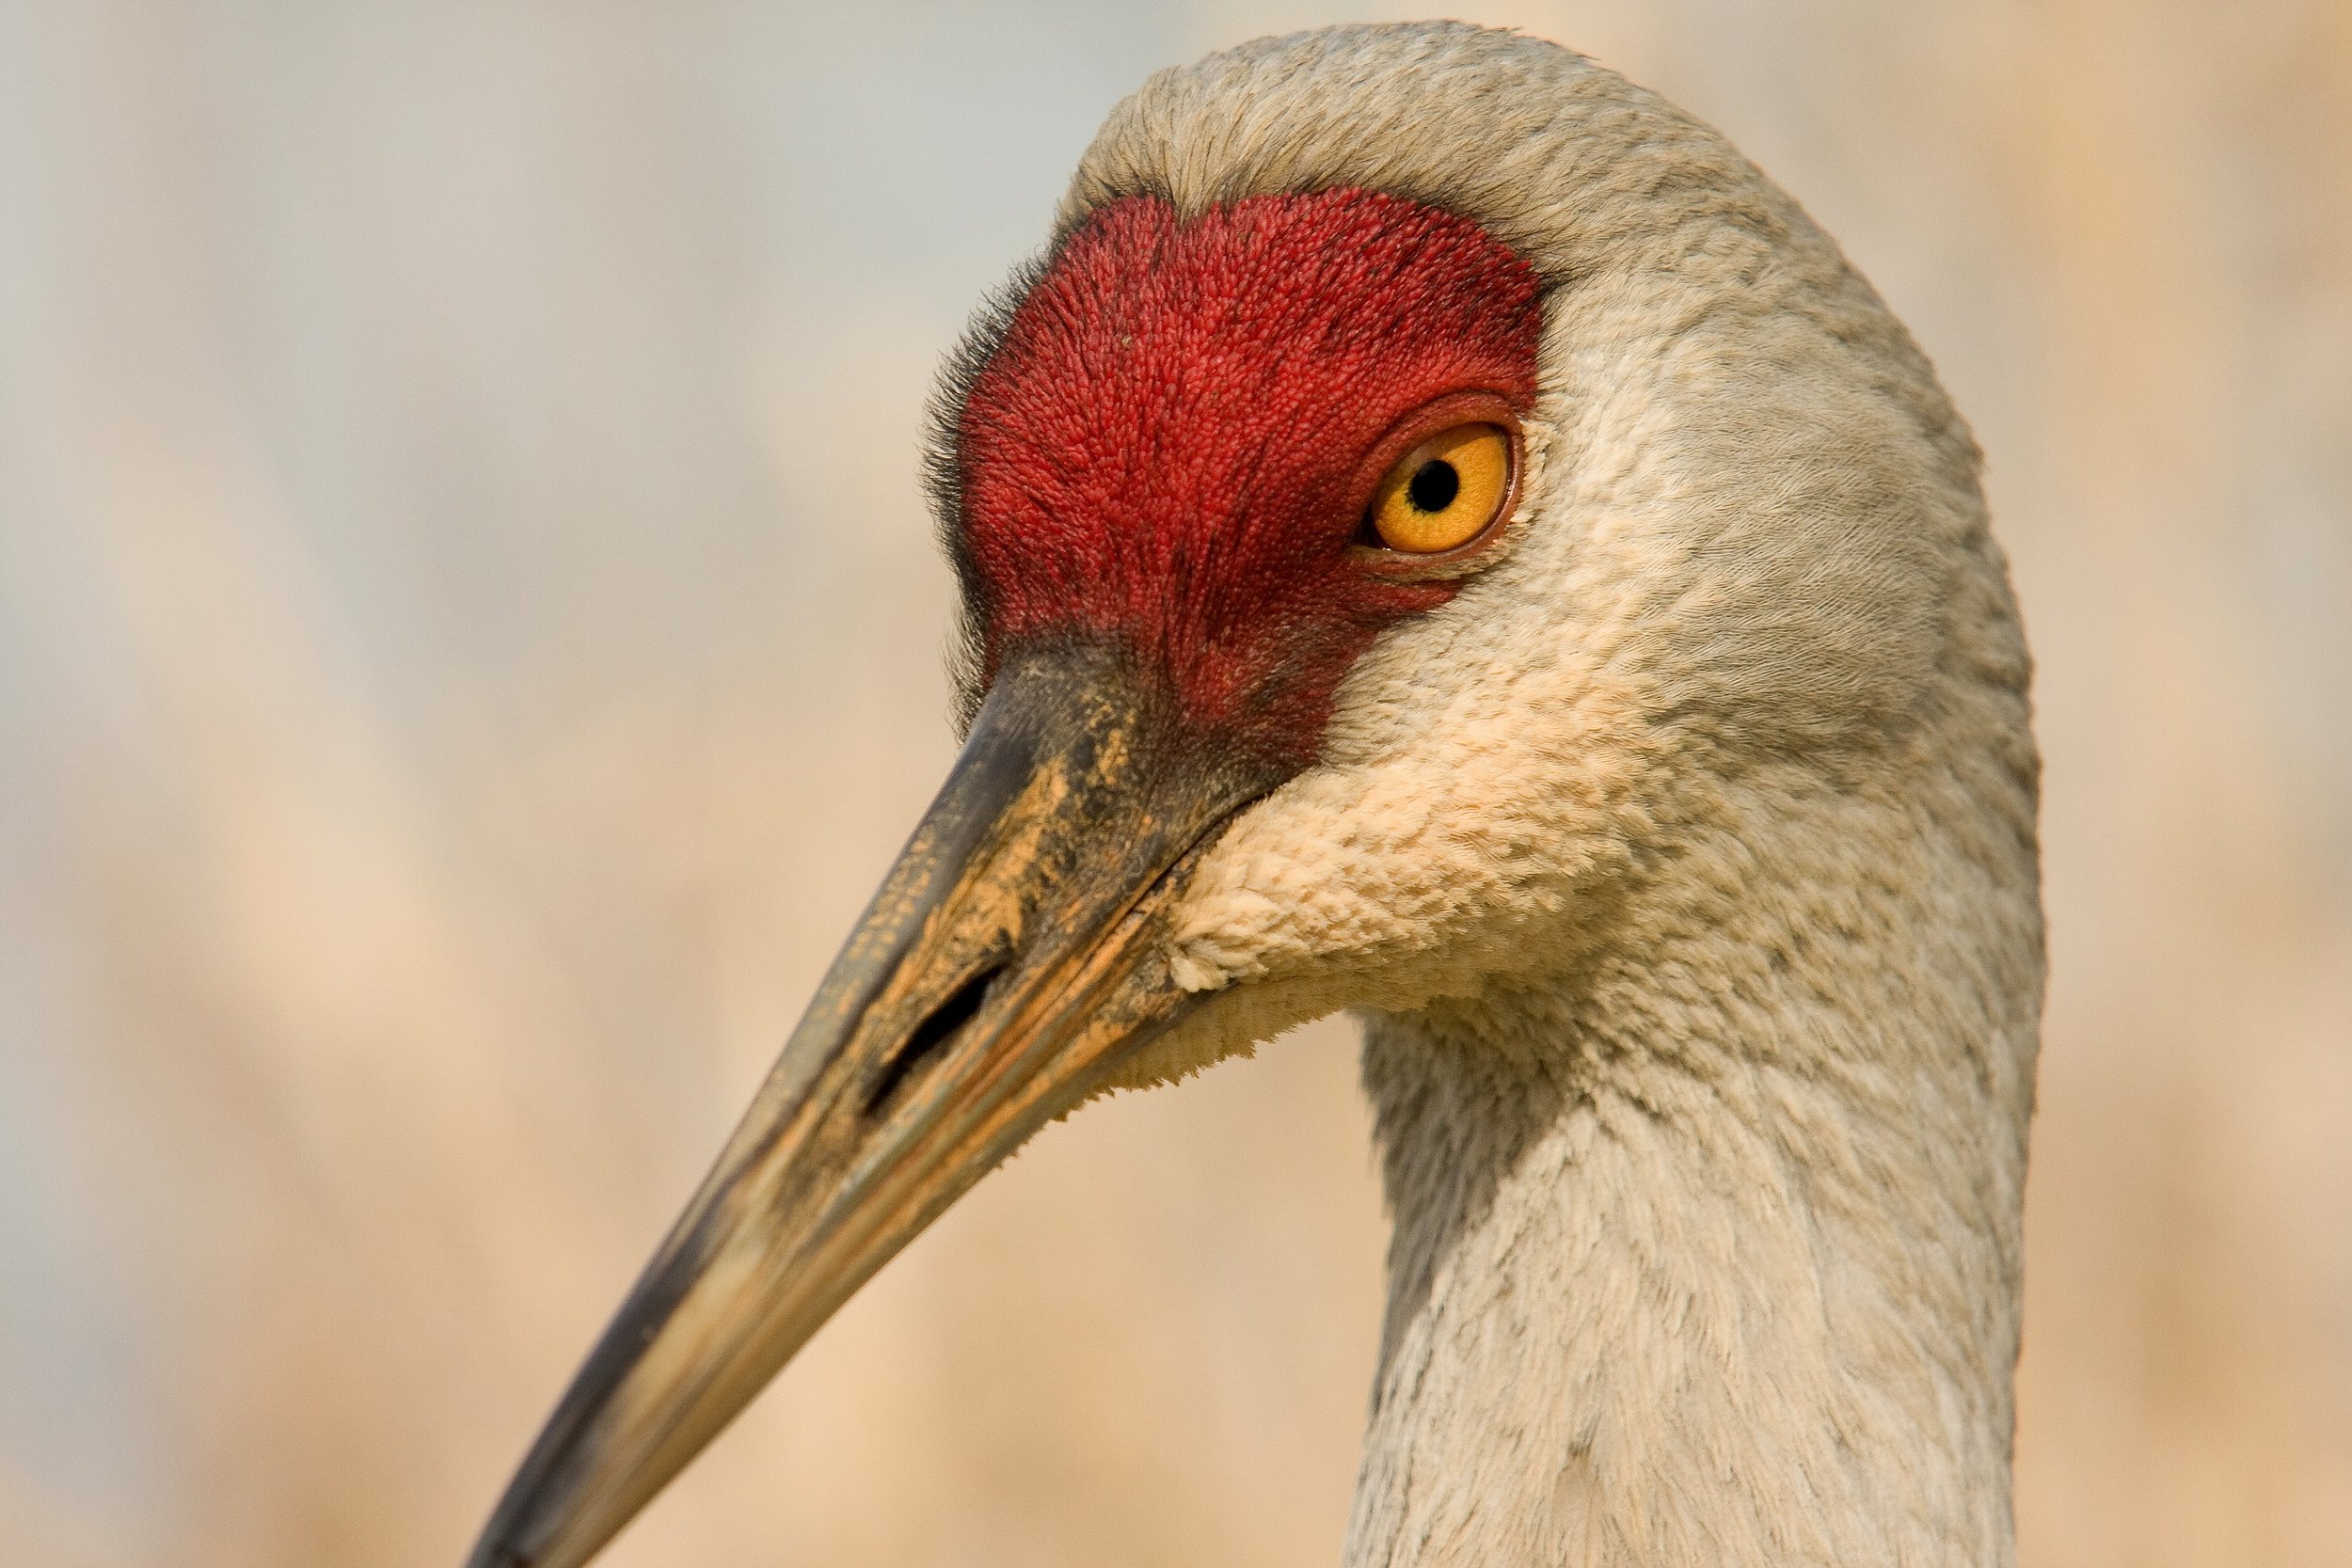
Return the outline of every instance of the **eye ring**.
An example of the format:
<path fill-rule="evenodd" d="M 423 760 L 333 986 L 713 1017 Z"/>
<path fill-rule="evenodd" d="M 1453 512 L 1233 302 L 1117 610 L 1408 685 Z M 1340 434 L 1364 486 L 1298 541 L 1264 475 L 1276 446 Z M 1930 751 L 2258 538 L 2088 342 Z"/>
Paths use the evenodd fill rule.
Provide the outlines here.
<path fill-rule="evenodd" d="M 1383 577 L 1410 581 L 1456 576 L 1501 539 L 1517 509 L 1524 464 L 1524 440 L 1514 401 L 1493 391 L 1465 391 L 1438 398 L 1399 420 L 1367 453 L 1357 483 L 1359 529 L 1352 552 L 1361 567 Z"/>
<path fill-rule="evenodd" d="M 1484 533 L 1497 518 L 1510 493 L 1514 455 L 1508 431 L 1486 420 L 1450 426 L 1422 439 L 1392 465 L 1375 491 L 1364 521 L 1379 545 L 1399 554 L 1426 557 L 1456 550 Z"/>

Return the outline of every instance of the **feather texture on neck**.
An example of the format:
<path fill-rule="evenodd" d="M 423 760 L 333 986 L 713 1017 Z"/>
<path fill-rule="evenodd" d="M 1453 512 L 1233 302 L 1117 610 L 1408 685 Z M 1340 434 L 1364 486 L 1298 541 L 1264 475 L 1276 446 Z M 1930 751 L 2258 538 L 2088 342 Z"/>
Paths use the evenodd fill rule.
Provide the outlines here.
<path fill-rule="evenodd" d="M 1363 1075 L 1376 1109 L 1394 1235 L 1380 1373 L 1346 1561 L 1350 1568 L 1437 1568 L 1486 1563 L 1903 1564 L 1980 1568 L 2010 1562 L 2010 1379 L 2018 1344 L 2019 1221 L 2034 1037 L 2040 931 L 2026 902 L 1986 883 L 1982 843 L 1882 819 L 1888 804 L 1824 797 L 1820 830 L 1882 847 L 1918 842 L 1933 863 L 1877 866 L 1852 885 L 1757 886 L 1734 838 L 1702 846 L 1617 913 L 1613 937 L 1574 975 L 1369 1022 Z M 1950 927 L 1950 904 L 1970 895 L 2018 918 L 1989 949 L 1982 929 Z"/>

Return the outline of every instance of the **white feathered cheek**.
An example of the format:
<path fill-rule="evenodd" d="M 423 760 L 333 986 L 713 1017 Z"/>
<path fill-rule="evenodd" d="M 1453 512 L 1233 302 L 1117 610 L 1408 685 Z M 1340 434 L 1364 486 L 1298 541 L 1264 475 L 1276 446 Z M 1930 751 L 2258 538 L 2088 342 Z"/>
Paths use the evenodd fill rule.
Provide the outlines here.
<path fill-rule="evenodd" d="M 1528 863 L 1530 845 L 1462 831 L 1466 823 L 1540 831 L 1522 809 L 1511 809 L 1513 758 L 1524 758 L 1523 741 L 1529 705 L 1549 705 L 1530 689 L 1546 681 L 1510 628 L 1494 624 L 1493 608 L 1518 595 L 1498 581 L 1499 594 L 1481 594 L 1474 583 L 1447 606 L 1386 630 L 1340 686 L 1321 761 L 1241 815 L 1204 856 L 1174 914 L 1168 964 L 1181 987 L 1206 993 L 1242 983 L 1314 979 L 1320 973 L 1412 965 L 1463 921 L 1470 886 L 1493 886 Z M 1546 457 L 1558 439 L 1550 425 L 1525 422 L 1527 473 L 1509 531 L 1476 575 L 1516 578 L 1541 569 Z"/>

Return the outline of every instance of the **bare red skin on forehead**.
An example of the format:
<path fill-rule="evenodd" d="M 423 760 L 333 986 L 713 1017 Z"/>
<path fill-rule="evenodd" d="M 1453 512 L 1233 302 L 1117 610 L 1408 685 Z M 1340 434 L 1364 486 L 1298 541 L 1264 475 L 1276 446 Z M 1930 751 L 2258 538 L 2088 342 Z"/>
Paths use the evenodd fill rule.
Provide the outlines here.
<path fill-rule="evenodd" d="M 1488 391 L 1523 413 L 1534 401 L 1542 306 L 1534 271 L 1470 219 L 1378 193 L 1348 189 L 1248 198 L 1184 222 L 1159 198 L 1127 198 L 1092 213 L 1014 310 L 1000 344 L 974 380 L 957 428 L 963 555 L 977 595 L 987 673 L 1030 641 L 1074 638 L 1117 641 L 1165 680 L 1190 729 L 1288 770 L 1307 766 L 1318 750 L 1337 684 L 1384 625 L 1444 603 L 1453 584 L 1386 579 L 1353 555 L 1372 451 L 1399 421 L 1449 392 Z"/>

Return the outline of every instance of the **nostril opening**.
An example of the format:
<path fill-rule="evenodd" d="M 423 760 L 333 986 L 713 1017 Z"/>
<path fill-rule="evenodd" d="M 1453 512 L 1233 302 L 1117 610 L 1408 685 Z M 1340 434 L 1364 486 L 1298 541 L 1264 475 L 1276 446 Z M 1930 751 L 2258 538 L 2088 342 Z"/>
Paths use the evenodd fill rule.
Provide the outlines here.
<path fill-rule="evenodd" d="M 984 968 L 959 986 L 911 1034 L 884 1066 L 867 1098 L 866 1110 L 869 1116 L 882 1109 L 915 1069 L 947 1044 L 977 1015 L 995 979 L 1003 973 L 1003 964 Z"/>

